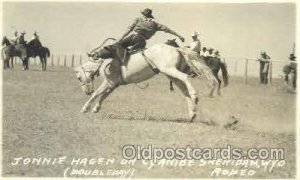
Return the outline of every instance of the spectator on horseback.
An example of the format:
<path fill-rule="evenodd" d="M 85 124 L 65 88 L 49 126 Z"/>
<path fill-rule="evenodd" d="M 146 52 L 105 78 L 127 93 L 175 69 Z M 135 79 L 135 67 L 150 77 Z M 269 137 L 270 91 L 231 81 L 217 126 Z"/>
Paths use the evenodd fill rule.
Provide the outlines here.
<path fill-rule="evenodd" d="M 26 32 L 24 31 L 22 32 L 21 33 L 21 34 L 18 38 L 17 44 L 20 44 L 25 45 L 26 44 L 25 37 Z"/>
<path fill-rule="evenodd" d="M 12 45 L 16 45 L 19 37 L 18 35 L 18 31 L 16 31 L 15 30 L 14 35 L 10 40 Z"/>
<path fill-rule="evenodd" d="M 24 35 L 25 37 L 26 32 L 23 31 L 19 37 L 17 39 L 17 44 L 15 46 L 17 50 L 20 50 L 21 54 L 21 58 L 23 59 L 27 57 L 26 46 L 25 48 L 26 43 L 25 39 Z"/>
<path fill-rule="evenodd" d="M 206 47 L 203 47 L 201 52 L 201 56 L 204 58 L 206 58 L 208 55 L 208 51 Z"/>
<path fill-rule="evenodd" d="M 261 51 L 260 56 L 257 61 L 261 62 L 260 63 L 260 83 L 263 84 L 268 84 L 268 73 L 269 69 L 270 57 L 265 51 Z"/>
<path fill-rule="evenodd" d="M 193 32 L 191 36 L 193 40 L 193 42 L 189 45 L 191 46 L 188 46 L 191 50 L 195 52 L 199 55 L 200 55 L 201 49 L 201 43 L 199 39 L 198 38 L 199 33 L 197 32 Z"/>
<path fill-rule="evenodd" d="M 213 51 L 215 50 L 213 48 L 209 48 L 208 51 L 208 55 L 206 56 L 210 57 L 214 57 Z"/>
<path fill-rule="evenodd" d="M 220 58 L 220 55 L 218 50 L 217 49 L 214 53 L 214 57 L 216 58 Z"/>
<path fill-rule="evenodd" d="M 122 48 L 126 48 L 130 47 L 130 52 L 135 52 L 139 50 L 144 49 L 146 45 L 146 40 L 150 39 L 157 31 L 164 31 L 164 32 L 172 34 L 180 38 L 181 41 L 184 42 L 184 38 L 180 35 L 166 26 L 159 23 L 155 21 L 153 16 L 152 15 L 152 10 L 147 8 L 142 11 L 141 10 L 142 17 L 136 18 L 134 22 L 128 27 L 128 29 L 123 35 L 117 43 L 112 46 L 121 46 Z M 97 52 L 90 54 L 88 54 L 89 57 L 93 57 L 93 59 L 101 58 L 103 59 L 112 58 L 113 56 L 112 52 L 110 50 L 111 45 L 110 47 L 105 47 L 101 49 Z M 130 35 L 129 35 L 131 32 L 135 32 Z"/>
<path fill-rule="evenodd" d="M 35 43 L 35 47 L 37 48 L 41 48 L 42 46 L 41 42 L 40 41 L 39 37 L 36 31 L 35 31 L 31 40 L 32 41 L 36 42 Z"/>
<path fill-rule="evenodd" d="M 292 54 L 290 54 L 289 60 L 292 61 L 296 61 L 296 57 L 293 52 Z"/>

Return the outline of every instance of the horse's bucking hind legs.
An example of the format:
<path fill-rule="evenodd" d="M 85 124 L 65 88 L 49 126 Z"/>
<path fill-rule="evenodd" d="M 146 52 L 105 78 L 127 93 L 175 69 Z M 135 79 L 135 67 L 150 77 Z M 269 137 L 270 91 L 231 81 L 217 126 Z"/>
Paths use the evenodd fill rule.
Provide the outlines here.
<path fill-rule="evenodd" d="M 168 76 L 167 76 L 171 81 L 175 83 L 176 86 L 180 89 L 186 100 L 188 105 L 188 109 L 190 120 L 192 123 L 193 121 L 196 117 L 196 109 L 197 111 L 196 106 L 197 108 L 196 104 L 198 103 L 198 98 L 196 97 L 197 98 L 193 100 L 190 95 L 188 91 L 188 89 L 186 85 L 181 81 L 178 80 L 178 79 Z"/>

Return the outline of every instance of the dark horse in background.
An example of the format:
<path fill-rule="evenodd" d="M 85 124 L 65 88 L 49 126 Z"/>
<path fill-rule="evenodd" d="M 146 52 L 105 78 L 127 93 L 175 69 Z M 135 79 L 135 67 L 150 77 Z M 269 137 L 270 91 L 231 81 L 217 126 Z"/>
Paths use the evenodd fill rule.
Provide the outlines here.
<path fill-rule="evenodd" d="M 23 70 L 28 70 L 29 68 L 29 64 L 28 62 L 30 57 L 36 58 L 34 57 L 39 56 L 42 66 L 42 70 L 45 71 L 47 66 L 47 58 L 50 57 L 50 51 L 47 47 L 43 47 L 39 46 L 39 43 L 37 39 L 32 40 L 25 45 L 27 56 L 26 58 L 21 58 L 21 52 L 15 48 L 15 46 L 11 44 L 11 42 L 6 38 L 8 37 L 4 37 L 1 44 L 6 46 L 2 49 L 2 57 L 4 61 L 4 69 L 9 68 L 13 68 L 13 57 L 18 57 L 22 60 L 23 66 Z M 11 60 L 11 65 L 10 67 L 9 60 Z"/>
<path fill-rule="evenodd" d="M 207 58 L 202 58 L 205 62 L 208 67 L 212 70 L 213 74 L 217 80 L 218 82 L 218 92 L 217 90 L 218 95 L 221 95 L 221 81 L 218 76 L 218 74 L 221 68 L 222 74 L 222 75 L 224 83 L 224 87 L 228 85 L 228 74 L 227 69 L 224 63 L 222 62 L 221 62 L 220 58 L 210 57 Z M 180 46 L 176 43 L 176 39 L 171 39 L 173 40 L 169 40 L 164 44 L 167 44 L 174 47 L 179 48 Z M 212 97 L 215 89 L 213 88 L 212 88 L 209 94 L 210 97 Z M 173 85 L 171 80 L 170 82 L 170 88 L 171 92 L 173 89 Z"/>
<path fill-rule="evenodd" d="M 50 57 L 50 50 L 46 47 L 40 46 L 40 43 L 38 39 L 35 39 L 28 42 L 26 47 L 27 51 L 28 58 L 29 57 L 33 57 L 34 59 L 37 55 L 39 57 L 42 65 L 42 70 L 45 71 L 46 71 L 47 63 L 47 58 Z M 27 63 L 28 65 L 28 62 Z"/>

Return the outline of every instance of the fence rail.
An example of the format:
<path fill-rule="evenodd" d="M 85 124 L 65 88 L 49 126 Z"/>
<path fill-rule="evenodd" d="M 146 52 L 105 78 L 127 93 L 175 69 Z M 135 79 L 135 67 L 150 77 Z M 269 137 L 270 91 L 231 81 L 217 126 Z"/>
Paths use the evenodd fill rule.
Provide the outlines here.
<path fill-rule="evenodd" d="M 251 77 L 257 77 L 259 76 L 260 64 L 258 60 L 253 58 L 226 58 L 226 63 L 229 73 L 233 75 L 244 76 L 244 83 L 247 84 L 248 82 L 248 78 Z M 290 63 L 290 61 L 288 60 L 271 60 L 269 66 L 269 71 L 268 76 L 270 84 L 272 84 L 273 77 L 274 78 L 278 78 L 283 74 L 282 70 L 284 66 Z"/>
<path fill-rule="evenodd" d="M 226 64 L 228 71 L 230 75 L 240 76 L 244 76 L 244 81 L 247 85 L 248 81 L 248 77 L 258 77 L 259 75 L 259 63 L 256 59 L 252 58 L 240 57 L 227 57 L 223 58 L 223 60 Z M 54 66 L 69 67 L 74 67 L 78 66 L 87 61 L 88 57 L 84 54 L 52 54 L 47 60 L 47 66 L 54 67 Z M 270 61 L 269 72 L 269 79 L 271 84 L 274 77 L 276 78 L 279 77 L 282 73 L 282 68 L 287 64 L 291 62 L 288 60 L 272 60 Z M 30 64 L 36 65 L 40 63 L 38 57 L 34 58 L 30 58 Z M 14 60 L 16 64 L 21 64 L 21 61 L 16 58 Z"/>

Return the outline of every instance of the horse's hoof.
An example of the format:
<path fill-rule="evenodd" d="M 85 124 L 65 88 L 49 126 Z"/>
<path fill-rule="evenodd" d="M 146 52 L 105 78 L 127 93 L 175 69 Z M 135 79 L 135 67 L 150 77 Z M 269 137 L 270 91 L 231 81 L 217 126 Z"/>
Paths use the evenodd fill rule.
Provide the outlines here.
<path fill-rule="evenodd" d="M 99 109 L 100 108 L 93 108 L 92 111 L 94 113 L 98 113 Z"/>
<path fill-rule="evenodd" d="M 195 95 L 193 96 L 192 97 L 192 101 L 196 104 L 198 104 L 199 100 L 199 98 Z"/>
<path fill-rule="evenodd" d="M 197 96 L 194 101 L 196 105 L 197 103 L 198 105 L 199 99 Z"/>
<path fill-rule="evenodd" d="M 82 108 L 80 112 L 83 113 L 84 113 L 88 112 L 88 108 Z"/>
<path fill-rule="evenodd" d="M 196 118 L 196 114 L 193 114 L 191 118 L 190 117 L 190 122 L 194 122 L 195 118 Z"/>

